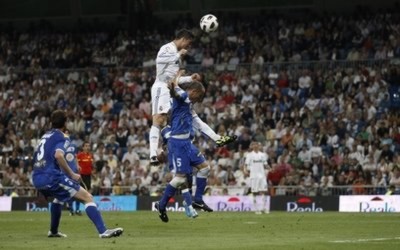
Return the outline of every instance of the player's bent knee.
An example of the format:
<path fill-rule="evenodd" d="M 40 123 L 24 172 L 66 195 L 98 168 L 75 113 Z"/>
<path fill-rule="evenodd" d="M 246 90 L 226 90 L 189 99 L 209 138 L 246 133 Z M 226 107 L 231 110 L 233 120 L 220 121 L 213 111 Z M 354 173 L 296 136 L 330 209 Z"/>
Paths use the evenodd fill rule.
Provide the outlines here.
<path fill-rule="evenodd" d="M 199 169 L 197 173 L 197 177 L 203 178 L 207 178 L 209 176 L 210 172 L 210 168 L 207 164 L 207 167 Z"/>
<path fill-rule="evenodd" d="M 174 188 L 178 188 L 178 187 L 182 186 L 182 185 L 187 183 L 186 180 L 186 178 L 182 176 L 176 176 L 170 181 L 170 185 L 174 187 Z"/>
<path fill-rule="evenodd" d="M 93 202 L 93 197 L 88 191 L 83 188 L 80 188 L 78 192 L 76 193 L 74 197 L 79 200 L 86 204 L 86 203 Z"/>

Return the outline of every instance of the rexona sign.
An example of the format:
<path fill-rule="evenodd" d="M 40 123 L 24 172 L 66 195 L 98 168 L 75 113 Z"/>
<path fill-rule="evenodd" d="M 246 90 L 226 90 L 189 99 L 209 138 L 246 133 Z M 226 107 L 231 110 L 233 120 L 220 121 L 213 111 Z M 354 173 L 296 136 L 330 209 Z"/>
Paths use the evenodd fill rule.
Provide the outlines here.
<path fill-rule="evenodd" d="M 400 196 L 398 195 L 389 196 L 379 195 L 364 195 L 366 196 L 359 195 L 354 196 L 340 196 L 340 202 L 339 211 L 342 212 L 386 212 L 384 213 L 393 212 L 400 212 Z"/>
<path fill-rule="evenodd" d="M 296 212 L 315 212 L 334 211 L 338 211 L 338 197 L 316 197 L 300 196 L 296 197 L 280 196 L 276 196 L 271 198 L 271 210 L 279 211 Z"/>

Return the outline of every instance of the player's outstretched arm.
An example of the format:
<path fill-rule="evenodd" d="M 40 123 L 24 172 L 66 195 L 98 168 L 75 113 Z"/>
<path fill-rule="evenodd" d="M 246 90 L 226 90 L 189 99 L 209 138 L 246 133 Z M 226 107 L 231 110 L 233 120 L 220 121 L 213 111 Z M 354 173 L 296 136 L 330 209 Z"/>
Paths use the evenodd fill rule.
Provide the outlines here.
<path fill-rule="evenodd" d="M 192 82 L 197 81 L 201 81 L 201 77 L 200 74 L 196 73 L 195 73 L 190 76 L 181 76 L 179 79 L 179 80 L 178 84 L 182 86 L 181 84 L 189 83 Z"/>
<path fill-rule="evenodd" d="M 184 90 L 180 88 L 179 83 L 181 77 L 184 71 L 180 70 L 177 75 L 172 81 L 170 84 L 170 88 L 171 96 L 175 98 L 181 99 L 185 99 L 186 98 Z"/>
<path fill-rule="evenodd" d="M 180 59 L 181 56 L 187 53 L 187 51 L 186 50 L 182 50 L 177 53 L 175 52 L 170 52 L 168 48 L 166 47 L 165 47 L 161 49 L 161 50 L 158 54 L 156 59 L 156 63 L 160 64 L 164 64 L 173 63 Z"/>

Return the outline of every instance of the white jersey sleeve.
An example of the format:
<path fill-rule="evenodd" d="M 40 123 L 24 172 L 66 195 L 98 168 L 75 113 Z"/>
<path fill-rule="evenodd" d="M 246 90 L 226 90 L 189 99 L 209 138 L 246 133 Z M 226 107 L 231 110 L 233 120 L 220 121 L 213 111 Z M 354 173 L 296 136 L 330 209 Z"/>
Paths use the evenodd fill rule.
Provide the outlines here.
<path fill-rule="evenodd" d="M 250 152 L 246 154 L 245 157 L 245 165 L 248 170 L 250 170 L 251 158 L 251 152 Z"/>
<path fill-rule="evenodd" d="M 168 43 L 168 44 L 163 45 L 160 49 L 157 55 L 156 62 L 156 63 L 161 65 L 162 64 L 175 63 L 180 57 L 176 47 L 172 43 Z"/>
<path fill-rule="evenodd" d="M 179 78 L 179 84 L 192 82 L 192 77 L 190 76 L 183 76 Z"/>
<path fill-rule="evenodd" d="M 214 130 L 207 124 L 200 119 L 195 111 L 192 109 L 193 127 L 199 131 L 203 134 L 212 139 L 214 142 L 220 139 L 221 137 L 220 135 L 216 134 Z"/>
<path fill-rule="evenodd" d="M 268 164 L 268 155 L 265 153 L 263 153 L 263 162 L 266 167 Z"/>

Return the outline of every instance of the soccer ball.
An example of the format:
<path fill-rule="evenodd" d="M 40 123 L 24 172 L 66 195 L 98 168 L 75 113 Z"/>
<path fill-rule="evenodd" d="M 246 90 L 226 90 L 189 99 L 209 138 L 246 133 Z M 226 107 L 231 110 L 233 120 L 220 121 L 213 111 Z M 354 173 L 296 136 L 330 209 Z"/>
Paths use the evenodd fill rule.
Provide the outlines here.
<path fill-rule="evenodd" d="M 218 22 L 217 18 L 213 15 L 211 14 L 207 14 L 202 17 L 200 21 L 200 27 L 203 31 L 208 33 L 217 30 L 218 26 Z"/>

